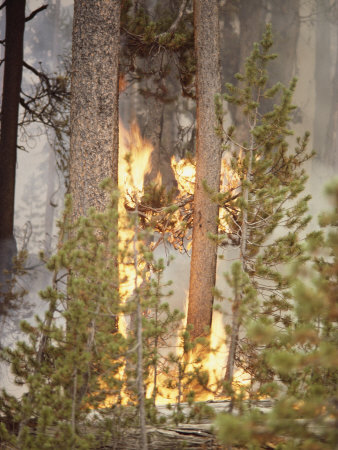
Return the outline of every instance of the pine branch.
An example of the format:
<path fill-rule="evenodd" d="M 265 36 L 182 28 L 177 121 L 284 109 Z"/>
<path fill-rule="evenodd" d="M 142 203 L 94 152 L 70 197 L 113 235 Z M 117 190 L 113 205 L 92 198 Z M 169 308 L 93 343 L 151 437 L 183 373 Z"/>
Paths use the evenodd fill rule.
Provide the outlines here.
<path fill-rule="evenodd" d="M 183 0 L 180 6 L 180 8 L 177 16 L 175 20 L 167 31 L 161 33 L 155 37 L 155 40 L 159 40 L 163 37 L 167 35 L 173 35 L 176 31 L 179 25 L 179 24 L 183 17 L 186 8 L 188 3 L 188 0 Z"/>

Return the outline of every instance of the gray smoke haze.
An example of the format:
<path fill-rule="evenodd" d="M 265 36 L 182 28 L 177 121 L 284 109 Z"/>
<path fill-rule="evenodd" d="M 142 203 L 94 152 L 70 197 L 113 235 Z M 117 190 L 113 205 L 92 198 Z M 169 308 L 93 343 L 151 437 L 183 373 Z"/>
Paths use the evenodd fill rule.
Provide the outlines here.
<path fill-rule="evenodd" d="M 296 60 L 290 62 L 289 76 L 297 76 L 298 82 L 294 101 L 298 108 L 293 125 L 295 136 L 302 136 L 307 129 L 311 132 L 310 149 L 314 148 L 318 155 L 306 164 L 309 175 L 308 190 L 313 197 L 311 204 L 311 213 L 314 217 L 311 227 L 316 227 L 316 216 L 325 206 L 323 191 L 328 179 L 337 174 L 338 164 L 338 60 L 337 56 L 338 40 L 338 10 L 337 1 L 327 0 L 300 0 L 297 41 L 292 44 L 288 39 L 288 33 L 295 24 L 287 9 L 275 14 L 272 0 L 263 21 L 270 20 L 276 25 L 276 48 L 282 51 L 285 65 L 293 52 L 283 52 L 283 45 L 294 46 Z M 47 139 L 41 126 L 31 127 L 30 132 L 35 136 L 31 138 L 20 134 L 20 144 L 25 146 L 27 152 L 19 151 L 17 167 L 15 227 L 19 248 L 24 239 L 25 229 L 29 229 L 30 237 L 27 247 L 30 254 L 30 265 L 38 265 L 38 251 L 55 247 L 56 233 L 55 221 L 62 210 L 64 190 L 62 176 L 57 172 L 54 153 L 52 149 L 53 139 Z M 49 0 L 49 8 L 27 24 L 25 35 L 25 59 L 36 66 L 40 61 L 49 72 L 56 72 L 64 55 L 69 54 L 71 46 L 71 26 L 72 0 Z M 241 54 L 252 47 L 252 42 L 242 42 L 246 37 L 255 35 L 260 33 L 255 17 L 249 17 L 248 29 L 241 31 L 241 25 L 236 12 L 237 4 L 249 5 L 252 0 L 238 2 L 222 0 L 220 4 L 221 48 L 221 58 L 224 82 L 232 80 L 232 74 L 240 69 L 234 62 L 232 52 Z M 165 278 L 173 280 L 174 295 L 171 301 L 174 308 L 184 309 L 189 283 L 189 256 L 176 253 L 172 248 L 170 252 L 176 258 L 168 265 Z M 135 116 L 142 122 L 147 113 L 134 85 L 121 95 L 121 114 L 126 126 Z M 167 117 L 175 117 L 175 122 L 171 125 L 172 141 L 176 153 L 180 154 L 178 123 L 188 128 L 193 123 L 192 102 L 182 99 L 177 106 L 176 114 Z M 30 294 L 27 299 L 35 305 L 35 312 L 41 312 L 43 307 L 36 293 L 49 282 L 49 275 L 40 266 L 27 281 Z M 218 265 L 217 284 L 223 291 L 227 289 L 222 273 L 228 270 L 237 253 L 234 249 L 224 250 L 225 261 Z M 4 38 L 5 8 L 0 11 L 0 39 Z M 41 2 L 37 0 L 27 0 L 27 13 L 41 6 Z M 32 75 L 26 74 L 24 78 L 24 88 L 28 90 L 35 81 Z M 8 384 L 10 376 L 4 372 L 0 385 Z M 193 135 L 190 131 L 180 144 L 187 145 Z M 157 255 L 167 258 L 165 249 L 159 249 Z M 228 124 L 233 120 L 229 110 L 225 120 Z M 0 70 L 0 82 L 2 87 L 2 70 Z M 280 75 L 285 76 L 279 66 Z M 0 52 L 3 58 L 3 47 Z M 290 142 L 296 141 L 291 137 Z"/>

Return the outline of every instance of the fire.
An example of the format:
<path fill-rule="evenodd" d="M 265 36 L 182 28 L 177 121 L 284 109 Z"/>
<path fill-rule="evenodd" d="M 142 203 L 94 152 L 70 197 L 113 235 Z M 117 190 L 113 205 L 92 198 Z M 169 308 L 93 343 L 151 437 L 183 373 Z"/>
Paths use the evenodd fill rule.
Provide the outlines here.
<path fill-rule="evenodd" d="M 119 238 L 121 247 L 129 247 L 133 233 L 125 227 L 126 217 L 124 202 L 134 198 L 139 198 L 142 193 L 143 189 L 144 176 L 149 170 L 150 157 L 152 150 L 151 144 L 142 138 L 140 130 L 135 121 L 131 123 L 130 131 L 126 129 L 120 120 L 119 129 L 119 188 L 121 193 L 119 207 Z M 122 263 L 119 269 L 121 282 L 120 285 L 120 294 L 124 301 L 128 299 L 133 293 L 135 275 L 132 266 Z M 127 334 L 127 324 L 123 315 L 119 320 L 120 331 L 125 335 Z"/>
<path fill-rule="evenodd" d="M 130 248 L 133 232 L 123 225 L 126 219 L 126 212 L 125 205 L 134 208 L 136 203 L 141 200 L 143 192 L 145 175 L 151 171 L 150 158 L 153 149 L 150 143 L 142 137 L 139 127 L 134 120 L 129 131 L 120 121 L 119 152 L 119 185 L 121 196 L 119 207 L 119 219 L 121 224 L 119 228 L 119 238 L 121 247 Z M 203 370 L 207 370 L 209 374 L 209 383 L 210 389 L 199 393 L 197 400 L 209 400 L 214 398 L 225 371 L 225 364 L 227 357 L 227 350 L 225 330 L 222 313 L 214 311 L 211 331 L 210 344 L 211 351 L 206 353 L 203 363 Z M 171 163 L 178 185 L 179 197 L 183 198 L 193 195 L 195 182 L 195 165 L 191 159 L 182 159 L 178 161 L 173 156 Z M 135 278 L 135 271 L 132 264 L 121 263 L 119 268 L 121 281 L 120 288 L 121 298 L 125 301 L 133 295 Z M 156 403 L 160 404 L 177 403 L 177 391 L 166 386 L 169 374 L 159 374 L 157 381 L 159 388 Z M 221 173 L 221 191 L 225 192 L 230 188 L 235 189 L 239 181 L 234 174 L 225 158 L 223 158 Z M 126 336 L 131 322 L 123 316 L 119 318 L 119 330 Z M 245 384 L 246 374 L 236 373 L 235 379 L 240 385 Z M 107 397 L 101 407 L 109 407 L 116 401 L 116 397 Z M 128 404 L 129 396 L 123 392 L 119 394 L 122 399 L 122 404 Z M 146 396 L 151 397 L 153 390 L 153 384 L 148 382 Z M 120 368 L 121 381 L 125 375 L 125 365 Z M 162 183 L 159 174 L 155 182 L 158 184 Z M 181 349 L 177 345 L 177 355 L 180 356 Z M 220 222 L 225 221 L 220 215 Z M 178 376 L 173 373 L 173 377 Z"/>
<path fill-rule="evenodd" d="M 171 166 L 173 170 L 178 186 L 181 195 L 193 195 L 194 191 L 195 179 L 195 173 L 196 171 L 194 163 L 189 159 L 183 159 L 176 161 L 175 155 L 171 159 Z"/>
<path fill-rule="evenodd" d="M 128 224 L 125 203 L 134 208 L 136 202 L 140 200 L 143 190 L 144 177 L 149 172 L 150 166 L 150 157 L 153 149 L 150 143 L 142 137 L 140 130 L 135 121 L 132 122 L 129 131 L 120 120 L 119 127 L 119 175 L 118 173 L 120 195 L 119 208 L 119 243 L 121 250 L 127 249 L 130 253 L 132 249 L 133 230 L 129 229 Z M 120 280 L 119 289 L 122 302 L 128 301 L 133 294 L 136 274 L 133 263 L 127 259 L 131 259 L 127 252 L 125 256 L 125 260 L 120 262 L 119 267 L 119 276 Z M 119 330 L 126 338 L 130 325 L 130 318 L 124 315 L 120 315 L 119 320 Z M 104 402 L 99 406 L 103 407 L 110 407 L 118 400 L 116 395 L 106 397 Z M 130 401 L 128 396 L 123 390 L 118 397 L 122 404 L 126 405 Z M 122 361 L 118 376 L 122 381 L 125 376 L 126 363 Z M 101 380 L 101 388 L 105 387 Z M 123 251 L 119 252 L 123 255 Z"/>
<path fill-rule="evenodd" d="M 130 194 L 132 190 L 137 190 L 138 194 L 142 193 L 144 180 L 145 175 L 150 172 L 150 157 L 153 150 L 151 143 L 144 139 L 136 122 L 132 122 L 129 132 L 120 120 L 119 143 L 119 187 L 123 194 Z M 130 165 L 126 159 L 129 154 L 131 158 Z"/>

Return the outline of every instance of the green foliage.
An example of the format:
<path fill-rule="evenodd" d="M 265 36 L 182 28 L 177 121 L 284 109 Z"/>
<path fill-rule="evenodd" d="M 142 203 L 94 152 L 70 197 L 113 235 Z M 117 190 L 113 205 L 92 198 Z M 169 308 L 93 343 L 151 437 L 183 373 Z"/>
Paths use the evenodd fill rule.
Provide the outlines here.
<path fill-rule="evenodd" d="M 224 150 L 230 154 L 228 181 L 223 190 L 215 199 L 221 208 L 220 219 L 221 235 L 219 241 L 221 245 L 233 245 L 239 247 L 239 262 L 232 274 L 227 280 L 233 291 L 233 317 L 229 334 L 231 350 L 229 354 L 234 360 L 235 364 L 249 374 L 259 385 L 273 380 L 273 371 L 267 365 L 262 353 L 262 348 L 282 345 L 271 340 L 271 331 L 274 325 L 286 328 L 290 325 L 292 306 L 289 277 L 284 267 L 302 253 L 302 233 L 311 218 L 307 214 L 308 195 L 301 196 L 307 179 L 303 165 L 312 156 L 305 153 L 310 134 L 297 139 L 295 148 L 291 149 L 288 141 L 292 131 L 289 126 L 295 106 L 291 103 L 296 84 L 295 78 L 287 88 L 280 83 L 268 89 L 268 63 L 277 56 L 270 52 L 272 41 L 271 27 L 267 26 L 261 42 L 254 45 L 253 51 L 246 61 L 244 74 L 237 74 L 238 85 L 228 84 L 224 99 L 239 106 L 243 115 L 243 126 L 238 137 L 236 128 L 224 133 Z M 273 98 L 275 103 L 271 111 L 263 113 L 266 98 Z M 240 329 L 248 320 L 250 332 L 240 339 Z M 239 276 L 238 271 L 242 271 L 245 281 L 239 289 L 235 281 Z M 219 100 L 216 109 L 221 115 L 221 106 Z M 227 381 L 233 376 L 227 371 Z"/>
<path fill-rule="evenodd" d="M 262 386 L 261 393 L 277 398 L 270 413 L 257 415 L 256 411 L 247 411 L 238 417 L 226 415 L 218 417 L 216 423 L 221 441 L 227 444 L 241 444 L 251 448 L 257 444 L 257 438 L 271 439 L 279 443 L 277 449 L 331 449 L 336 445 L 338 437 L 336 424 L 338 416 L 337 400 L 338 396 L 338 325 L 337 302 L 338 268 L 338 231 L 337 227 L 338 195 L 338 182 L 336 179 L 326 190 L 333 200 L 333 208 L 330 213 L 321 214 L 319 222 L 326 230 L 312 233 L 308 236 L 304 245 L 304 252 L 292 266 L 290 280 L 295 305 L 292 323 L 285 331 L 276 325 L 260 326 L 256 324 L 250 330 L 252 339 L 260 341 L 268 337 L 276 346 L 264 350 L 267 365 L 275 372 L 276 383 Z M 280 350 L 276 349 L 278 343 L 284 344 Z"/>
<path fill-rule="evenodd" d="M 151 248 L 152 232 L 146 226 L 142 229 L 137 200 L 134 207 L 118 214 L 118 193 L 112 191 L 111 181 L 107 180 L 101 185 L 107 192 L 108 205 L 102 213 L 91 208 L 85 217 L 74 220 L 71 199 L 67 197 L 65 213 L 59 224 L 60 232 L 58 251 L 47 261 L 47 268 L 53 272 L 53 284 L 39 294 L 48 307 L 44 318 L 36 317 L 35 323 L 21 322 L 25 338 L 14 347 L 3 350 L 2 357 L 10 363 L 17 384 L 25 386 L 26 392 L 20 400 L 3 391 L 0 397 L 0 414 L 6 425 L 1 428 L 2 439 L 22 448 L 92 448 L 94 436 L 83 432 L 84 427 L 94 422 L 100 433 L 99 443 L 103 444 L 112 440 L 116 443 L 123 442 L 125 431 L 132 426 L 142 426 L 138 419 L 141 398 L 147 394 L 145 405 L 148 423 L 161 424 L 165 418 L 158 416 L 155 404 L 159 396 L 178 397 L 178 407 L 174 410 L 172 419 L 177 422 L 211 414 L 207 409 L 197 405 L 189 392 L 193 381 L 195 387 L 208 385 L 207 373 L 202 370 L 203 359 L 200 349 L 191 360 L 189 352 L 205 342 L 191 340 L 189 331 L 182 328 L 183 314 L 176 310 L 172 310 L 164 299 L 172 294 L 170 288 L 171 282 L 163 282 L 164 261 L 155 259 Z M 190 405 L 188 419 L 179 404 L 187 399 Z M 178 333 L 181 332 L 178 354 L 171 353 L 168 348 L 177 346 Z M 151 205 L 156 199 L 148 191 L 145 195 Z M 93 419 L 93 411 L 100 410 L 99 419 Z M 153 188 L 164 195 L 162 190 Z M 141 357 L 138 350 L 142 346 Z M 164 384 L 166 392 L 161 392 Z"/>
<path fill-rule="evenodd" d="M 171 311 L 167 303 L 162 302 L 162 297 L 169 294 L 162 291 L 170 283 L 162 284 L 164 265 L 162 260 L 156 262 L 149 248 L 149 232 L 135 228 L 137 213 L 131 212 L 128 217 L 118 219 L 117 206 L 118 196 L 107 182 L 103 187 L 111 194 L 109 204 L 103 213 L 90 209 L 86 216 L 73 221 L 71 200 L 67 198 L 65 214 L 60 224 L 60 239 L 59 250 L 48 262 L 48 267 L 53 273 L 53 284 L 39 294 L 49 307 L 44 318 L 36 317 L 36 324 L 22 322 L 22 330 L 26 337 L 13 348 L 6 348 L 1 356 L 11 363 L 16 383 L 25 386 L 27 391 L 21 400 L 3 392 L 0 399 L 0 410 L 9 428 L 1 428 L 2 439 L 14 442 L 22 448 L 89 448 L 92 444 L 93 436 L 80 434 L 79 424 L 85 424 L 90 410 L 110 405 L 111 421 L 114 425 L 110 429 L 116 439 L 122 439 L 123 431 L 135 418 L 135 407 L 127 414 L 121 403 L 137 404 L 136 370 L 137 360 L 133 348 L 137 345 L 135 314 L 137 303 L 141 303 L 144 356 L 143 362 L 144 383 L 153 382 L 153 404 L 157 394 L 157 376 L 163 371 L 164 357 L 161 353 L 171 335 L 175 333 L 183 315 L 177 311 Z M 131 316 L 130 327 L 123 333 L 119 331 L 121 318 L 126 315 Z M 131 289 L 125 287 L 135 280 L 136 285 Z"/>
<path fill-rule="evenodd" d="M 170 61 L 174 60 L 179 72 L 178 77 L 181 83 L 183 94 L 189 96 L 193 96 L 193 80 L 196 69 L 195 65 L 193 35 L 193 23 L 191 10 L 187 7 L 183 19 L 182 18 L 172 32 L 170 28 L 176 19 L 177 10 L 173 10 L 164 2 L 159 2 L 152 15 L 143 7 L 133 6 L 131 2 L 123 2 L 121 18 L 122 32 L 125 37 L 125 44 L 121 55 L 123 72 L 136 75 L 138 77 L 152 77 L 153 83 L 159 86 L 156 93 L 145 90 L 140 92 L 145 96 L 150 95 L 160 96 L 161 100 L 165 102 L 174 101 L 162 88 L 161 80 L 169 75 L 172 69 Z M 155 68 L 153 63 L 151 71 L 145 69 L 138 63 L 137 58 L 148 59 L 151 65 L 150 59 L 160 54 L 165 55 L 160 66 Z"/>
<path fill-rule="evenodd" d="M 0 314 L 2 327 L 5 329 L 6 322 L 7 323 L 15 320 L 15 316 L 18 310 L 25 307 L 27 310 L 30 306 L 26 299 L 27 290 L 23 287 L 24 283 L 20 282 L 29 274 L 26 268 L 27 256 L 27 250 L 24 248 L 18 252 L 18 253 L 14 259 L 10 271 L 6 271 L 1 275 L 0 290 L 1 301 L 0 302 Z"/>

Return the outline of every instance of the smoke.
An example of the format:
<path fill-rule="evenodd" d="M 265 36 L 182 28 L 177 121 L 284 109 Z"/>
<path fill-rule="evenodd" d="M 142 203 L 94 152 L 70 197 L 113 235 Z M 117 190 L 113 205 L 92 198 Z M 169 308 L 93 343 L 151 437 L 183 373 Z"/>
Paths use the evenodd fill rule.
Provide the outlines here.
<path fill-rule="evenodd" d="M 298 106 L 294 119 L 293 128 L 296 136 L 302 136 L 307 129 L 311 132 L 310 149 L 317 150 L 317 156 L 309 161 L 306 168 L 309 174 L 308 190 L 313 197 L 310 213 L 315 217 L 325 206 L 323 191 L 326 183 L 338 170 L 337 145 L 337 125 L 338 106 L 334 95 L 338 91 L 337 30 L 337 1 L 324 0 L 300 1 L 299 14 L 299 31 L 294 34 L 298 40 L 292 43 L 281 40 L 275 43 L 284 65 L 283 55 L 287 49 L 282 45 L 295 46 L 295 60 L 290 62 L 290 77 L 296 74 L 298 81 L 294 101 Z M 62 209 L 63 190 L 59 190 L 56 201 L 58 208 L 50 207 L 49 202 L 61 183 L 51 156 L 50 148 L 41 128 L 35 130 L 37 135 L 34 139 L 21 140 L 28 152 L 18 151 L 15 228 L 20 231 L 28 221 L 32 224 L 33 233 L 27 250 L 35 256 L 46 244 L 46 218 L 53 210 L 53 226 L 48 228 L 49 237 L 56 234 L 55 219 Z M 56 71 L 60 62 L 60 56 L 70 51 L 72 0 L 53 0 L 46 11 L 27 24 L 25 36 L 25 58 L 31 63 L 42 63 L 51 71 Z M 221 2 L 220 14 L 221 36 L 221 55 L 223 82 L 233 81 L 232 74 L 239 70 L 241 63 L 238 59 L 244 48 L 251 49 L 253 40 L 262 24 L 256 24 L 254 20 L 272 20 L 274 1 L 267 2 L 270 6 L 268 13 L 250 17 L 249 27 L 244 34 L 241 14 L 250 0 L 238 2 Z M 161 248 L 155 254 L 168 260 L 165 278 L 173 281 L 174 294 L 170 301 L 173 308 L 184 310 L 189 286 L 189 256 L 175 252 L 171 247 Z M 194 133 L 191 128 L 194 103 L 178 96 L 174 110 L 164 115 L 165 120 L 172 120 L 170 132 L 174 138 L 171 142 L 172 152 L 182 156 L 193 140 Z M 144 118 L 147 114 L 146 107 L 147 102 L 141 99 L 136 82 L 121 95 L 121 108 L 125 124 L 134 119 L 135 111 Z M 224 293 L 227 289 L 223 275 L 237 256 L 234 248 L 228 248 L 222 251 L 226 259 L 218 264 L 217 285 Z M 44 275 L 29 287 L 32 299 L 38 299 L 37 293 L 49 279 Z M 288 31 L 290 20 L 286 7 L 278 16 L 280 28 Z M 32 11 L 42 4 L 37 0 L 27 0 L 27 10 Z M 33 80 L 26 74 L 24 81 L 25 88 L 29 88 Z M 230 124 L 233 120 L 233 112 L 229 109 L 225 121 Z M 0 17 L 0 23 L 4 24 L 4 7 Z M 185 135 L 180 127 L 180 123 L 188 130 Z M 315 218 L 310 227 L 317 227 Z M 251 41 L 244 43 L 244 35 Z M 169 254 L 175 257 L 169 262 Z"/>

